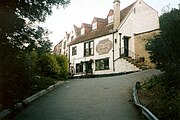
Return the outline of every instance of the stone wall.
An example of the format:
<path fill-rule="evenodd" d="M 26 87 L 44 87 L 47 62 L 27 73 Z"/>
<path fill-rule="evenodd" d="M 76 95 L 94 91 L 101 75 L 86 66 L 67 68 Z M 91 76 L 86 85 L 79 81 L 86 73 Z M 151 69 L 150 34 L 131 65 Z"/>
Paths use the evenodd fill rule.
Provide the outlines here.
<path fill-rule="evenodd" d="M 159 30 L 153 30 L 155 31 L 143 32 L 145 33 L 136 34 L 134 35 L 135 49 L 135 53 L 140 56 L 145 58 L 145 65 L 149 66 L 150 68 L 154 68 L 155 66 L 156 65 L 152 63 L 149 57 L 150 55 L 146 49 L 145 50 L 145 46 L 149 39 L 159 34 Z"/>

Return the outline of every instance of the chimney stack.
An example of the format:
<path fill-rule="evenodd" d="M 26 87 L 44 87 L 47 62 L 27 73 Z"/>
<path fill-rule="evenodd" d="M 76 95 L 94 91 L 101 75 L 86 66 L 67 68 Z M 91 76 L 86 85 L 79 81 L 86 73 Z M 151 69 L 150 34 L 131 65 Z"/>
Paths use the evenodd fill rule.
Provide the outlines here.
<path fill-rule="evenodd" d="M 120 24 L 120 0 L 114 0 L 113 5 L 114 3 L 114 18 L 113 16 L 114 20 L 114 30 L 117 30 Z"/>

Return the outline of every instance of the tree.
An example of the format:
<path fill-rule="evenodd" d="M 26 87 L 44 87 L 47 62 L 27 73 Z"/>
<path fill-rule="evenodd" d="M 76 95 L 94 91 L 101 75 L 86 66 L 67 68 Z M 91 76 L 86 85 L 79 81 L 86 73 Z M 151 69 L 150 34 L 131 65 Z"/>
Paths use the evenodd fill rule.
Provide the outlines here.
<path fill-rule="evenodd" d="M 43 55 L 38 59 L 37 64 L 37 69 L 40 75 L 43 76 L 48 77 L 52 77 L 58 75 L 59 75 L 60 71 L 60 68 L 56 60 L 56 59 L 53 55 L 49 54 L 45 54 Z"/>
<path fill-rule="evenodd" d="M 29 55 L 32 50 L 36 49 L 39 53 L 43 51 L 48 52 L 50 51 L 50 47 L 51 43 L 48 40 L 48 31 L 37 25 L 40 22 L 44 22 L 47 15 L 51 15 L 53 6 L 57 7 L 62 6 L 64 7 L 71 1 L 67 0 L 0 0 L 0 57 L 0 94 L 2 95 L 0 98 L 0 103 L 3 103 L 5 107 L 11 106 L 18 100 L 22 99 L 25 96 L 17 96 L 23 91 L 22 95 L 28 91 L 29 82 L 31 78 L 30 72 L 31 70 L 31 60 L 29 59 Z"/>
<path fill-rule="evenodd" d="M 153 63 L 155 63 L 158 69 L 160 69 L 166 72 L 171 83 L 176 84 L 175 81 L 177 82 L 177 78 L 180 70 L 180 40 L 179 42 L 180 34 L 180 10 L 176 9 L 172 9 L 171 11 L 167 12 L 160 16 L 160 32 L 158 36 L 151 40 L 147 43 L 146 48 L 149 52 L 151 56 L 150 57 Z"/>
<path fill-rule="evenodd" d="M 55 59 L 56 57 L 57 62 L 60 67 L 60 72 L 59 76 L 65 78 L 67 78 L 68 74 L 68 60 L 66 56 L 64 55 L 54 55 Z"/>

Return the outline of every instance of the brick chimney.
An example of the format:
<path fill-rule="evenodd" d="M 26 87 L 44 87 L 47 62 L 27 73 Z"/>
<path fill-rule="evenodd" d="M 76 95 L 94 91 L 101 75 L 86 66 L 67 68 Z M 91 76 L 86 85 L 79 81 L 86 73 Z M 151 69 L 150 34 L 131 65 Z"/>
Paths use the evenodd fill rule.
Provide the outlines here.
<path fill-rule="evenodd" d="M 114 3 L 114 18 L 113 16 L 114 22 L 114 30 L 117 30 L 120 24 L 120 0 L 114 0 L 113 5 Z"/>

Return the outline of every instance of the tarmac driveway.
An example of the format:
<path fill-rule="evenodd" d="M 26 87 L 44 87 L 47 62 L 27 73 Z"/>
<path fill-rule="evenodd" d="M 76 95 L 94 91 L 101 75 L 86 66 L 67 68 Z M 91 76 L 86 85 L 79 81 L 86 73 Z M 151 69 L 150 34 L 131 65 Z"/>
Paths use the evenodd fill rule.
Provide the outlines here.
<path fill-rule="evenodd" d="M 160 71 L 152 69 L 153 70 L 149 70 L 130 74 L 118 76 L 98 78 L 76 79 L 71 80 L 67 83 L 42 97 L 32 103 L 23 111 L 16 116 L 15 120 L 136 120 L 140 119 L 137 114 L 136 110 L 131 100 L 131 95 L 130 95 L 132 87 L 135 82 L 146 78 L 154 74 L 158 74 Z"/>

